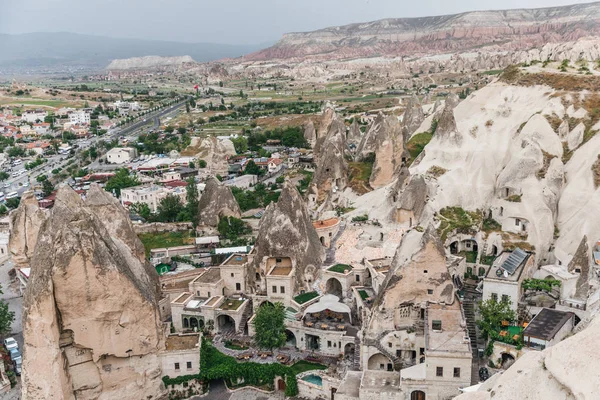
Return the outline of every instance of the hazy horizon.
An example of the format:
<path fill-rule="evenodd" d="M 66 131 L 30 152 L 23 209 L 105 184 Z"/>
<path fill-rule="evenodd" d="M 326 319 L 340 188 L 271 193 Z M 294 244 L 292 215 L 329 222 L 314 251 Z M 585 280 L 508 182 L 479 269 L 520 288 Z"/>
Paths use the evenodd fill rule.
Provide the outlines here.
<path fill-rule="evenodd" d="M 139 39 L 192 43 L 209 43 L 239 45 L 274 43 L 285 33 L 311 31 L 334 26 L 365 22 L 387 18 L 406 18 L 453 14 L 471 11 L 550 7 L 588 3 L 592 1 L 554 0 L 505 0 L 499 8 L 497 1 L 485 0 L 458 0 L 451 2 L 436 0 L 423 0 L 417 3 L 395 2 L 387 0 L 306 0 L 300 3 L 284 2 L 273 0 L 262 0 L 255 2 L 232 0 L 226 4 L 202 1 L 191 4 L 184 0 L 172 0 L 167 6 L 162 2 L 150 0 L 129 0 L 125 2 L 114 0 L 89 0 L 84 2 L 73 0 L 4 0 L 9 2 L 0 7 L 0 33 L 7 34 L 46 33 L 73 33 L 114 38 Z M 137 16 L 133 21 L 131 16 Z"/>

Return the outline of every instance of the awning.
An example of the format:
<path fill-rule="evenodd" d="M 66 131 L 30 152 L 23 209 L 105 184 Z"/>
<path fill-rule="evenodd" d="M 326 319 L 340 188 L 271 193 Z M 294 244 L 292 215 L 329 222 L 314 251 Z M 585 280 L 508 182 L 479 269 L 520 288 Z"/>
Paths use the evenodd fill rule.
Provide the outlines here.
<path fill-rule="evenodd" d="M 303 318 L 309 313 L 318 313 L 323 311 L 328 310 L 339 313 L 348 313 L 351 322 L 351 311 L 350 307 L 339 301 L 339 297 L 329 294 L 321 297 L 318 302 L 311 305 L 304 311 Z"/>

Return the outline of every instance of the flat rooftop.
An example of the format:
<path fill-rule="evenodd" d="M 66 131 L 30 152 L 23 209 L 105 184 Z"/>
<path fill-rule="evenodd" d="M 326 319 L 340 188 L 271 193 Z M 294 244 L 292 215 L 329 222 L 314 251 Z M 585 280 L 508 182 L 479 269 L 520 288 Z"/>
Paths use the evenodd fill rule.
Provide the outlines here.
<path fill-rule="evenodd" d="M 190 282 L 199 276 L 203 271 L 195 269 L 178 273 L 169 273 L 158 278 L 161 284 L 161 291 L 182 290 L 187 291 Z"/>
<path fill-rule="evenodd" d="M 315 229 L 326 228 L 327 228 L 331 227 L 339 223 L 339 219 L 335 218 L 330 218 L 332 219 L 313 221 L 312 223 Z"/>
<path fill-rule="evenodd" d="M 276 266 L 272 268 L 273 269 L 269 272 L 269 276 L 289 276 L 293 268 L 290 266 Z"/>
<path fill-rule="evenodd" d="M 462 352 L 471 353 L 470 344 L 470 340 L 464 340 L 468 335 L 466 328 L 461 326 L 462 318 L 459 302 L 455 302 L 451 305 L 431 304 L 427 310 L 428 316 L 427 326 L 428 336 L 427 351 L 433 351 Z M 431 327 L 434 320 L 442 321 L 442 331 L 434 331 Z"/>
<path fill-rule="evenodd" d="M 553 339 L 557 332 L 572 318 L 574 314 L 570 312 L 561 311 L 547 308 L 543 308 L 531 321 L 523 331 L 523 336 L 529 336 L 548 341 Z"/>
<path fill-rule="evenodd" d="M 221 264 L 222 266 L 227 265 L 242 265 L 248 262 L 248 256 L 245 254 L 233 254 Z"/>
<path fill-rule="evenodd" d="M 166 339 L 166 350 L 170 351 L 191 350 L 197 348 L 199 341 L 199 334 L 187 334 L 185 335 L 169 335 Z"/>
<path fill-rule="evenodd" d="M 204 273 L 193 280 L 192 283 L 199 283 L 212 284 L 217 283 L 220 279 L 221 281 L 221 276 L 220 272 L 218 268 L 210 268 L 204 271 Z"/>
<path fill-rule="evenodd" d="M 189 299 L 193 297 L 193 294 L 189 293 L 182 293 L 182 294 L 172 301 L 172 303 L 177 304 L 186 304 Z"/>
<path fill-rule="evenodd" d="M 501 280 L 509 282 L 517 282 L 523 270 L 524 265 L 526 264 L 528 260 L 531 255 L 529 253 L 523 260 L 519 265 L 515 267 L 514 271 L 512 274 L 504 269 L 503 266 L 510 256 L 511 256 L 512 252 L 507 252 L 505 251 L 499 256 L 494 260 L 493 264 L 488 271 L 485 277 L 487 279 L 492 279 Z"/>
<path fill-rule="evenodd" d="M 362 383 L 362 387 L 366 389 L 372 389 L 384 391 L 396 390 L 400 391 L 400 374 L 395 371 L 367 370 L 363 373 Z"/>
<path fill-rule="evenodd" d="M 213 296 L 203 305 L 208 306 L 213 306 L 217 303 L 221 296 Z"/>

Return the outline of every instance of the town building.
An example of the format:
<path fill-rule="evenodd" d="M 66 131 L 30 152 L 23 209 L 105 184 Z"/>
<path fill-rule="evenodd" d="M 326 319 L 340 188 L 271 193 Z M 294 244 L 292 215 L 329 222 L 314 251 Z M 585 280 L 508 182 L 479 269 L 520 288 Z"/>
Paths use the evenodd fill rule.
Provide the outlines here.
<path fill-rule="evenodd" d="M 127 206 L 132 204 L 141 203 L 148 205 L 148 206 L 152 212 L 156 212 L 161 200 L 170 194 L 179 197 L 182 203 L 185 204 L 186 200 L 186 192 L 185 187 L 177 187 L 171 188 L 154 184 L 144 185 L 121 189 L 121 203 Z"/>
<path fill-rule="evenodd" d="M 523 331 L 523 338 L 524 346 L 540 350 L 547 348 L 563 340 L 566 336 L 570 334 L 574 328 L 575 314 L 571 312 L 566 312 L 548 308 L 542 308 L 540 312 L 529 322 Z"/>
<path fill-rule="evenodd" d="M 121 148 L 114 148 L 110 150 L 106 153 L 106 159 L 107 163 L 114 164 L 122 164 L 129 163 L 137 157 L 137 149 L 132 147 L 125 147 Z"/>

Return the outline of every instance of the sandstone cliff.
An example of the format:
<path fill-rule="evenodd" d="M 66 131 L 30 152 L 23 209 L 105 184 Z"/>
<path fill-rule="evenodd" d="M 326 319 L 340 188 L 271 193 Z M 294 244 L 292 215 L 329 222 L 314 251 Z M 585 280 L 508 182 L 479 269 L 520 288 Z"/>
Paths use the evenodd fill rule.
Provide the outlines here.
<path fill-rule="evenodd" d="M 180 65 L 186 63 L 194 63 L 195 61 L 189 56 L 170 57 L 152 56 L 147 56 L 143 57 L 138 57 L 123 59 L 114 59 L 105 69 L 112 70 L 145 69 L 159 67 Z"/>
<path fill-rule="evenodd" d="M 300 194 L 290 181 L 286 181 L 277 203 L 271 203 L 267 208 L 260 222 L 258 236 L 255 244 L 256 254 L 254 258 L 254 264 L 250 264 L 250 270 L 248 274 L 249 286 L 253 287 L 260 284 L 255 278 L 256 272 L 268 257 L 290 257 L 296 266 L 295 283 L 295 291 L 302 287 L 307 288 L 313 287 L 309 282 L 315 282 L 319 274 L 319 269 L 324 258 L 324 248 L 313 225 L 307 208 Z M 261 279 L 264 283 L 264 274 L 269 271 L 260 270 Z"/>
<path fill-rule="evenodd" d="M 199 225 L 217 227 L 220 217 L 230 217 L 241 218 L 241 211 L 238 204 L 233 195 L 230 187 L 224 185 L 212 176 L 207 182 L 204 192 L 199 201 Z"/>
<path fill-rule="evenodd" d="M 32 256 L 33 256 L 35 247 L 40 229 L 47 217 L 45 211 L 39 208 L 38 203 L 33 192 L 25 192 L 22 197 L 18 208 L 10 214 L 10 219 L 11 231 L 9 243 L 9 251 L 13 261 L 17 267 L 28 267 Z"/>
<path fill-rule="evenodd" d="M 24 328 L 23 399 L 112 399 L 117 398 L 156 399 L 162 396 L 161 368 L 157 353 L 164 348 L 164 337 L 158 306 L 158 277 L 154 269 L 136 254 L 141 245 L 125 213 L 97 187 L 90 192 L 86 203 L 70 187 L 60 187 L 50 216 L 41 227 L 34 255 L 31 261 L 31 274 L 24 301 L 23 324 Z"/>
<path fill-rule="evenodd" d="M 197 158 L 206 161 L 208 171 L 212 174 L 225 176 L 228 172 L 228 165 L 227 161 L 228 157 L 237 155 L 233 143 L 228 139 L 220 140 L 215 137 L 208 137 L 201 140 L 199 144 L 199 152 L 194 156 Z M 193 140 L 191 145 L 193 146 L 198 142 Z"/>
<path fill-rule="evenodd" d="M 572 41 L 588 35 L 598 35 L 600 31 L 600 3 L 590 3 L 567 6 L 536 9 L 523 9 L 496 11 L 475 11 L 452 15 L 416 18 L 390 19 L 339 26 L 303 33 L 292 33 L 284 35 L 282 39 L 272 47 L 247 56 L 250 60 L 281 59 L 333 59 L 388 56 L 405 56 L 425 54 L 456 53 L 476 49 L 489 48 L 494 51 L 523 50 L 539 47 L 549 43 Z"/>

